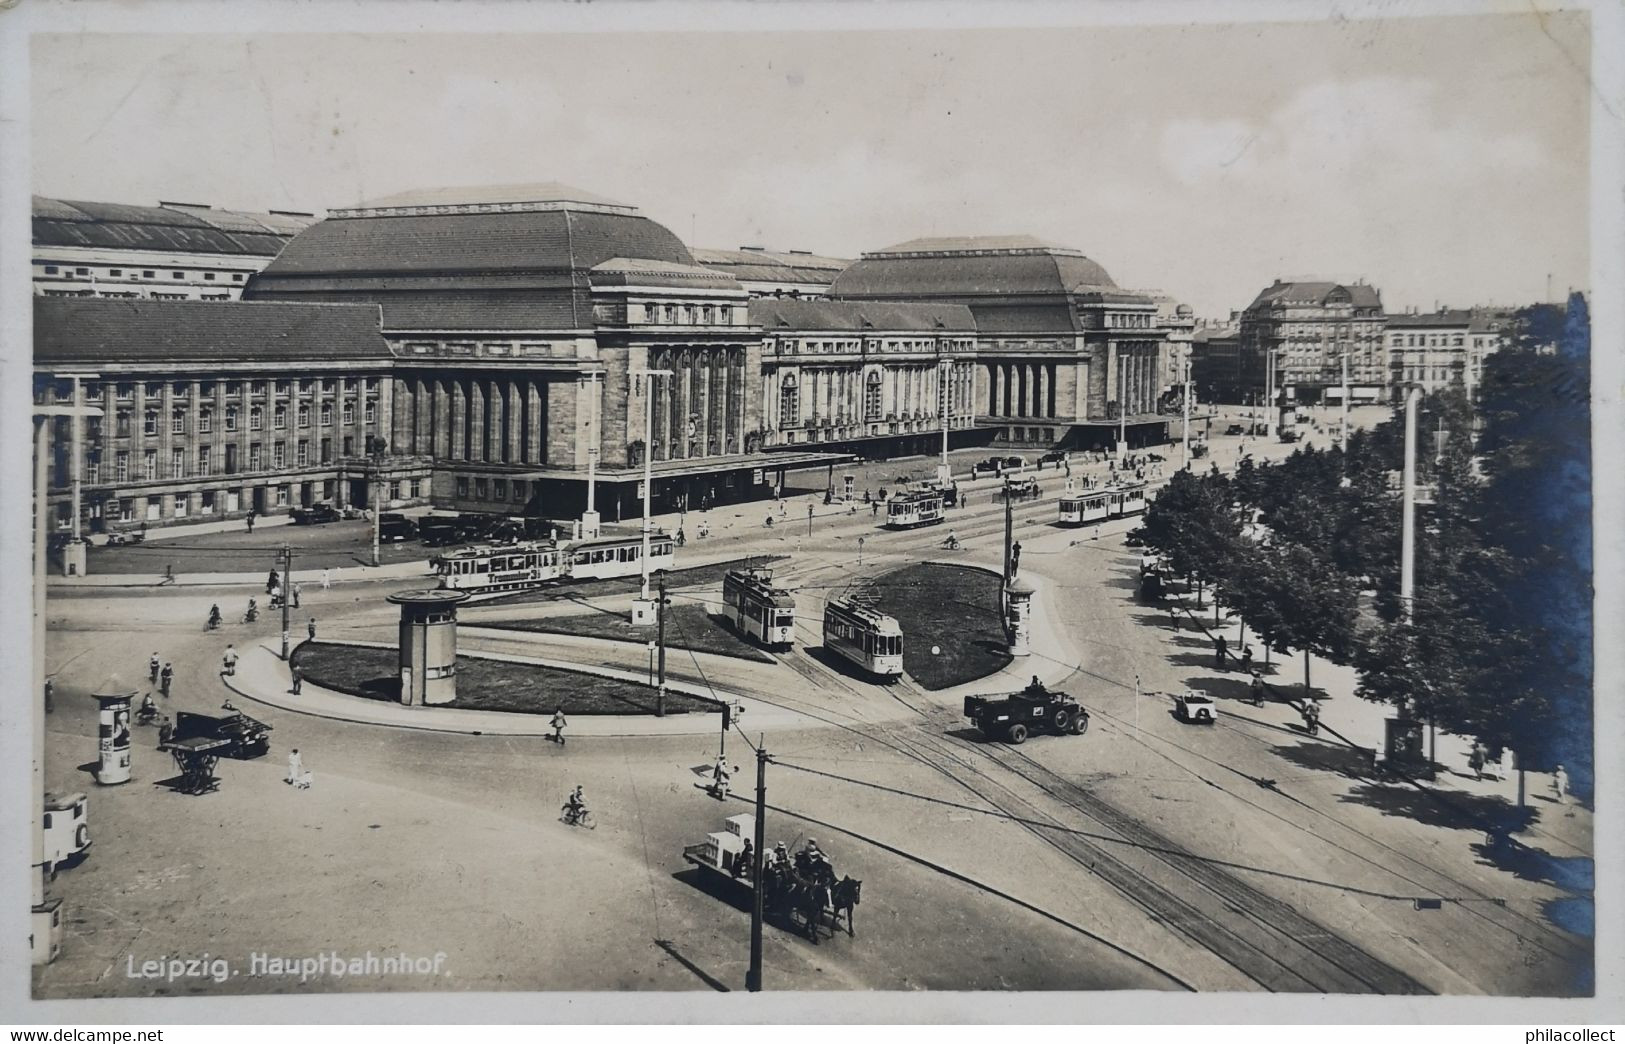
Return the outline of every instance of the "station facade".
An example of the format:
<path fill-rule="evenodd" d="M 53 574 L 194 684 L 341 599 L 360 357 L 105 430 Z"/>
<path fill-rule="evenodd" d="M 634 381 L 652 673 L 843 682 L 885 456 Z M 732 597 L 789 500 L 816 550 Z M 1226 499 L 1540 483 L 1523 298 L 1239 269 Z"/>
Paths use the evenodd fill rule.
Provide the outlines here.
<path fill-rule="evenodd" d="M 610 522 L 641 514 L 645 470 L 657 510 L 765 498 L 789 471 L 940 449 L 945 426 L 952 445 L 1107 446 L 1125 429 L 1134 444 L 1163 438 L 1168 330 L 1152 297 L 1118 288 L 1100 266 L 1077 251 L 1024 237 L 914 241 L 841 263 L 812 255 L 709 251 L 700 259 L 667 229 L 632 207 L 557 184 L 411 192 L 335 210 L 296 233 L 233 301 L 204 319 L 195 303 L 160 301 L 42 301 L 36 315 L 37 398 L 73 397 L 71 372 L 91 373 L 80 393 L 102 401 L 107 417 L 82 440 L 83 518 L 96 529 L 275 511 L 306 503 L 409 505 L 567 519 L 592 504 Z M 61 499 L 67 471 L 53 473 L 53 498 Z"/>

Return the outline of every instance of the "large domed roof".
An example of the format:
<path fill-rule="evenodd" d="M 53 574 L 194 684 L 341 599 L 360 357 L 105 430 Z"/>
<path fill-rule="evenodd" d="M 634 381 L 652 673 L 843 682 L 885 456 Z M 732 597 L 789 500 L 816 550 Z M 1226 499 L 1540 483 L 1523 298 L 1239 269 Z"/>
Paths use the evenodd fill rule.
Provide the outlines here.
<path fill-rule="evenodd" d="M 684 244 L 669 230 L 632 207 L 556 183 L 536 185 L 411 191 L 337 209 L 293 238 L 275 261 L 251 280 L 244 299 L 279 300 L 368 301 L 383 305 L 385 329 L 535 329 L 579 328 L 591 324 L 590 286 L 592 268 L 616 257 L 694 267 L 695 261 Z"/>
<path fill-rule="evenodd" d="M 1117 286 L 1103 267 L 1076 250 L 1024 235 L 1016 236 L 921 238 L 864 254 L 833 281 L 830 296 L 851 298 L 954 297 L 989 295 L 1066 294 Z"/>

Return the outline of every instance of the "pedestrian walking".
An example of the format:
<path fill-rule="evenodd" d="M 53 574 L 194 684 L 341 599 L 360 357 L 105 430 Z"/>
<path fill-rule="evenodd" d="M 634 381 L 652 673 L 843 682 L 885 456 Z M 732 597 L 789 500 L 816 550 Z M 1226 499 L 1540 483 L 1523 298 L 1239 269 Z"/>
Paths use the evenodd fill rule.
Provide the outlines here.
<path fill-rule="evenodd" d="M 879 502 L 877 499 L 876 501 L 871 501 L 872 517 L 878 516 Z"/>
<path fill-rule="evenodd" d="M 301 585 L 297 582 L 291 583 L 292 603 L 292 607 L 296 608 L 300 607 L 301 595 Z"/>
<path fill-rule="evenodd" d="M 303 671 L 296 662 L 291 668 L 291 683 L 292 681 L 291 693 L 297 695 L 302 693 Z"/>
<path fill-rule="evenodd" d="M 331 586 L 331 569 L 324 568 L 321 574 L 321 586 L 324 591 L 329 590 Z"/>
<path fill-rule="evenodd" d="M 1225 665 L 1227 650 L 1227 641 L 1223 635 L 1218 635 L 1215 639 L 1215 665 L 1217 669 L 1224 669 Z"/>
<path fill-rule="evenodd" d="M 288 758 L 288 767 L 285 782 L 293 786 L 297 789 L 309 789 L 311 781 L 311 773 L 304 767 L 302 758 L 299 750 L 295 748 L 290 751 Z"/>
<path fill-rule="evenodd" d="M 255 522 L 255 513 L 251 508 L 246 517 L 247 532 L 252 534 Z"/>
<path fill-rule="evenodd" d="M 228 644 L 227 648 L 222 658 L 222 674 L 225 676 L 234 676 L 237 663 L 239 657 L 232 644 Z"/>
<path fill-rule="evenodd" d="M 160 673 L 160 690 L 162 695 L 166 698 L 170 697 L 174 671 L 171 663 L 165 662 Z"/>
<path fill-rule="evenodd" d="M 174 728 L 171 720 L 166 714 L 160 717 L 158 733 L 158 745 L 160 749 L 168 745 L 173 738 Z"/>
<path fill-rule="evenodd" d="M 1551 784 L 1554 802 L 1564 807 L 1568 804 L 1569 790 L 1569 777 L 1563 765 L 1559 763 L 1554 770 Z"/>
<path fill-rule="evenodd" d="M 159 654 L 155 651 L 151 656 L 149 660 L 149 676 L 150 682 L 155 684 L 158 682 L 160 671 L 162 664 Z"/>
<path fill-rule="evenodd" d="M 269 571 L 266 584 L 266 593 L 273 596 L 280 586 L 280 577 L 278 571 L 274 569 Z"/>
<path fill-rule="evenodd" d="M 561 706 L 556 708 L 550 724 L 553 731 L 552 740 L 561 746 L 565 743 L 564 732 L 567 722 Z"/>
<path fill-rule="evenodd" d="M 307 627 L 307 632 L 308 640 L 314 642 L 317 634 L 317 625 L 316 618 L 312 617 L 308 620 Z"/>
<path fill-rule="evenodd" d="M 731 780 L 731 771 L 727 764 L 725 755 L 719 753 L 713 772 L 713 794 L 720 800 L 724 800 L 728 797 Z"/>
<path fill-rule="evenodd" d="M 1474 771 L 1475 779 L 1482 780 L 1484 767 L 1486 762 L 1485 750 L 1481 743 L 1475 741 L 1469 755 L 1468 761 L 1469 767 Z"/>
<path fill-rule="evenodd" d="M 166 568 L 165 575 L 162 581 L 162 585 L 174 585 L 175 581 L 173 563 L 166 563 Z"/>

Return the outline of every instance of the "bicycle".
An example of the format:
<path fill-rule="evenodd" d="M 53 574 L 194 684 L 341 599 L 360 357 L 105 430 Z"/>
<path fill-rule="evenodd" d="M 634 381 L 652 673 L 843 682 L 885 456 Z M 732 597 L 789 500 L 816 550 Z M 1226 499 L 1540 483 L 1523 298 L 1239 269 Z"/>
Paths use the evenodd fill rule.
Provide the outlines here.
<path fill-rule="evenodd" d="M 571 826 L 581 826 L 590 830 L 596 830 L 596 821 L 591 811 L 584 808 L 576 809 L 566 803 L 561 809 L 560 821 Z"/>

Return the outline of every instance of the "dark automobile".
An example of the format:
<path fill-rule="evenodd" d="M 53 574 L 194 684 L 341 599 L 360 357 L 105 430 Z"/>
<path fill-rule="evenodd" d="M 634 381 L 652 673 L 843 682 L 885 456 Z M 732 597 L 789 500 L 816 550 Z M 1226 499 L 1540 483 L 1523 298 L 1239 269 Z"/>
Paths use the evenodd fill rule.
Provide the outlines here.
<path fill-rule="evenodd" d="M 418 528 L 420 538 L 426 546 L 436 547 L 454 544 L 463 539 L 457 518 L 444 516 L 426 516 L 419 521 Z"/>
<path fill-rule="evenodd" d="M 1231 424 L 1226 429 L 1226 435 L 1233 436 L 1238 436 L 1244 434 L 1245 430 L 1243 425 L 1239 424 Z"/>
<path fill-rule="evenodd" d="M 1040 456 L 1038 462 L 1040 467 L 1052 463 L 1058 466 L 1064 464 L 1067 459 L 1067 454 L 1061 451 L 1049 451 Z"/>
<path fill-rule="evenodd" d="M 974 464 L 972 470 L 974 474 L 979 474 L 985 472 L 997 473 L 1002 470 L 1004 463 L 1004 458 L 998 457 L 989 457 Z"/>
<path fill-rule="evenodd" d="M 1018 469 L 1026 466 L 1026 459 L 1017 455 L 1013 455 L 1002 458 L 1003 466 L 1008 469 Z"/>
<path fill-rule="evenodd" d="M 292 512 L 292 519 L 294 524 L 308 525 L 329 523 L 339 521 L 342 517 L 341 513 L 331 504 L 322 503 L 306 508 L 295 508 Z"/>
<path fill-rule="evenodd" d="M 385 512 L 379 516 L 379 539 L 386 541 L 406 541 L 416 539 L 419 531 L 417 523 L 401 514 L 393 512 Z"/>

